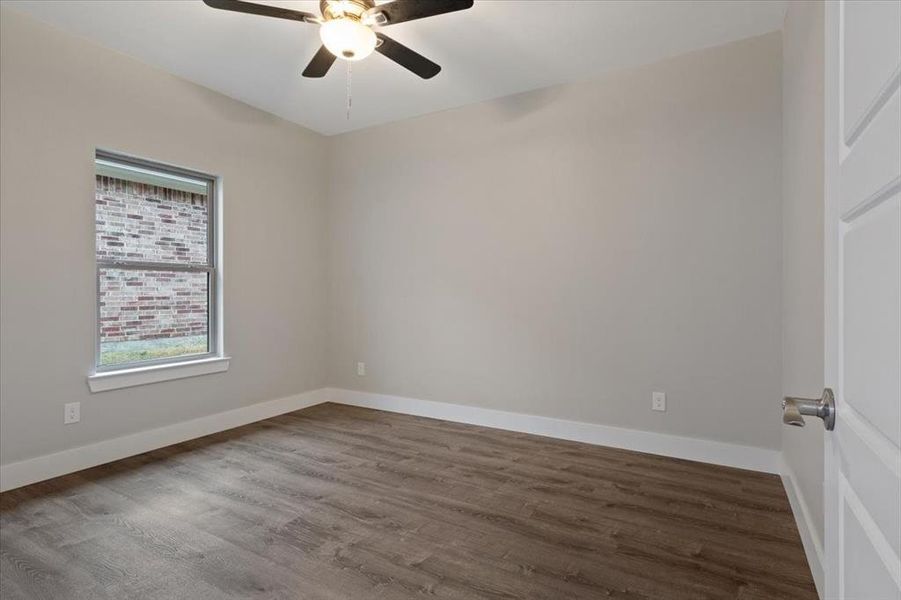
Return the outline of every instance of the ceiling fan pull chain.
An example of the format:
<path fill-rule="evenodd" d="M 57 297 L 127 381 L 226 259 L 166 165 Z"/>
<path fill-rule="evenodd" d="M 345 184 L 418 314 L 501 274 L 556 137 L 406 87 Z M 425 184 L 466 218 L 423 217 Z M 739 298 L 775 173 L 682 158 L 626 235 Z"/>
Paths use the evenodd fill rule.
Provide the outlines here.
<path fill-rule="evenodd" d="M 351 111 L 352 103 L 352 61 L 345 61 L 347 66 L 347 75 L 346 77 L 347 81 L 346 90 L 346 119 L 349 120 Z"/>

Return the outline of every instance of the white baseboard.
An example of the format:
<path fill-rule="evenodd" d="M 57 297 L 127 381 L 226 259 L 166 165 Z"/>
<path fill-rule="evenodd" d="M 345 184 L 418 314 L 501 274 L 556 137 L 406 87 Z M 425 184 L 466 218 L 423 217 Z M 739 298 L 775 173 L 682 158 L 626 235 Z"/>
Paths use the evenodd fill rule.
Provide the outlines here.
<path fill-rule="evenodd" d="M 345 404 L 564 439 L 770 473 L 781 473 L 779 453 L 774 450 L 602 425 L 453 404 L 333 388 L 323 388 L 154 429 L 0 466 L 0 491 L 5 491 L 218 432 L 329 401 Z"/>
<path fill-rule="evenodd" d="M 808 563 L 820 598 L 824 598 L 825 585 L 824 560 L 824 549 L 807 504 L 797 482 L 797 478 L 793 470 L 784 459 L 780 458 L 781 468 L 781 475 L 802 542 Z"/>
<path fill-rule="evenodd" d="M 256 404 L 179 423 L 66 450 L 55 453 L 0 466 L 0 491 L 5 491 L 135 455 L 152 450 L 226 430 L 318 404 L 325 401 L 324 388 Z"/>
<path fill-rule="evenodd" d="M 780 473 L 779 452 L 775 450 L 679 436 L 511 412 L 373 393 L 334 388 L 323 391 L 327 399 L 332 402 L 501 429 L 618 448 L 776 474 Z"/>

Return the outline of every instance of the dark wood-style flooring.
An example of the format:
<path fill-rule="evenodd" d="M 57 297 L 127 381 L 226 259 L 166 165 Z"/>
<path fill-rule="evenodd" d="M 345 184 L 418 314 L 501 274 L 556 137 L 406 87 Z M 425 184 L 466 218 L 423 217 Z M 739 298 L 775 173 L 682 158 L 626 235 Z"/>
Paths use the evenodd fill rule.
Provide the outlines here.
<path fill-rule="evenodd" d="M 777 476 L 484 428 L 330 404 L 326 404 L 2 494 L 0 498 L 0 596 L 5 600 L 24 598 L 81 599 L 189 599 L 273 598 L 310 599 L 688 599 L 815 599 L 816 594 L 781 481 Z"/>

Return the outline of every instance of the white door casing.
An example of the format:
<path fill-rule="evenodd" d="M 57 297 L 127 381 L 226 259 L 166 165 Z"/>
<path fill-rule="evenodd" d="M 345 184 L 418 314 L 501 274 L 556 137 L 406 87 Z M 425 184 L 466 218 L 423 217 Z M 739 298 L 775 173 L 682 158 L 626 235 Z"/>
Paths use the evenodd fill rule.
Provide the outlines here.
<path fill-rule="evenodd" d="M 856 600 L 901 600 L 901 365 L 901 88 L 901 1 L 828 0 L 826 5 L 825 142 L 825 377 L 836 396 L 836 430 L 825 434 L 825 508 L 826 598 Z"/>

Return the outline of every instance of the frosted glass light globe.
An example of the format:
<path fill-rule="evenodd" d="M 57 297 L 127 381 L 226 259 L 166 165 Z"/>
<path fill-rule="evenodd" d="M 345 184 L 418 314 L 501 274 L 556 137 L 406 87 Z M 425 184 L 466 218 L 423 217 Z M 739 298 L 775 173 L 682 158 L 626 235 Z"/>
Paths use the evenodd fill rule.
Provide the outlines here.
<path fill-rule="evenodd" d="M 328 20 L 320 26 L 320 35 L 323 45 L 336 57 L 351 61 L 357 61 L 367 57 L 372 53 L 376 45 L 376 36 L 372 29 L 356 20 L 345 18 Z"/>

